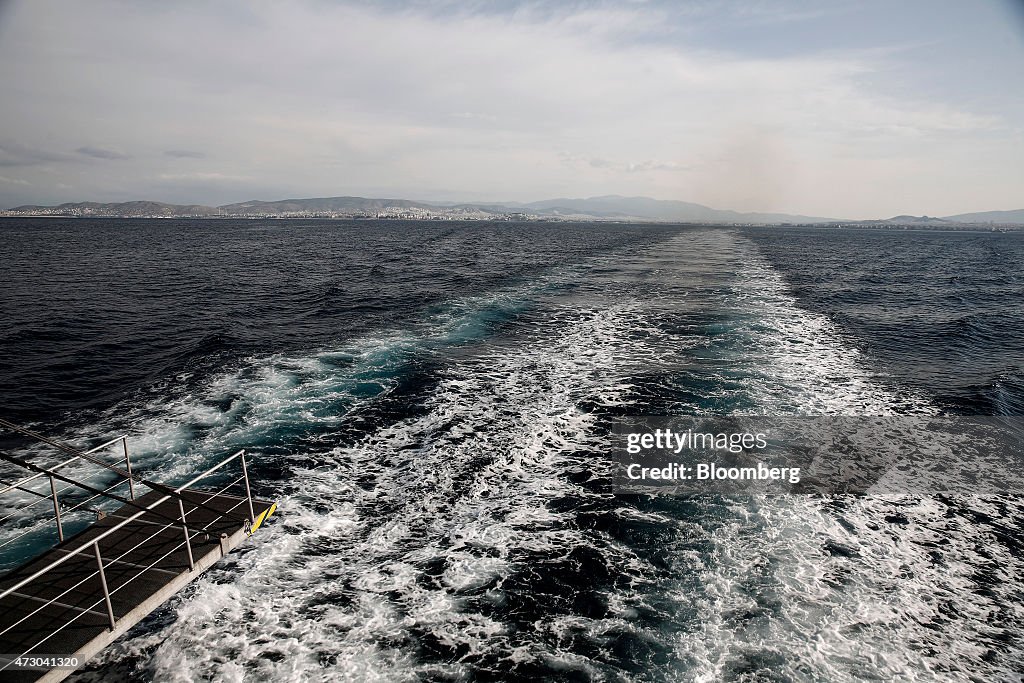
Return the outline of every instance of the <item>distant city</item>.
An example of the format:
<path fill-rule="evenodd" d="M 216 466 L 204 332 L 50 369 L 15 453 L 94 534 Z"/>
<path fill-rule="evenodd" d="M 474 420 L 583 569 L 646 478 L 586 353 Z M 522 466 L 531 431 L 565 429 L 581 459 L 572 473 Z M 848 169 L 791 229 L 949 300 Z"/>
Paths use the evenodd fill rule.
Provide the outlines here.
<path fill-rule="evenodd" d="M 1024 210 L 994 211 L 939 217 L 903 215 L 879 219 L 842 219 L 775 213 L 746 213 L 716 209 L 688 202 L 608 195 L 583 199 L 562 198 L 528 203 L 468 203 L 450 204 L 409 200 L 354 197 L 348 196 L 267 201 L 251 201 L 217 206 L 172 204 L 152 201 L 135 201 L 108 203 L 88 202 L 66 203 L 54 206 L 24 205 L 0 211 L 0 217 L 162 218 L 243 219 L 391 219 L 441 221 L 505 220 L 510 221 L 591 221 L 705 223 L 736 225 L 826 225 L 839 228 L 850 227 L 1007 230 L 1024 228 Z"/>

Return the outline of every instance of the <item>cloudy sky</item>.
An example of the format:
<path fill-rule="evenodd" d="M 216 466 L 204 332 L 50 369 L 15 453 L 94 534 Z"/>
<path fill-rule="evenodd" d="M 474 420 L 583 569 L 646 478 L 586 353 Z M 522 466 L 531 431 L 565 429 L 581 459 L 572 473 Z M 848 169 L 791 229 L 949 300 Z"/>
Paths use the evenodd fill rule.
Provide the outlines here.
<path fill-rule="evenodd" d="M 256 198 L 353 195 L 423 199 L 516 201 L 615 194 L 686 200 L 723 208 L 858 218 L 908 213 L 937 215 L 1024 207 L 1024 10 L 1021 0 L 746 0 L 671 0 L 667 2 L 391 2 L 372 5 L 322 0 L 143 3 L 101 0 L 0 2 L 0 205 L 140 199 L 217 204 Z"/>

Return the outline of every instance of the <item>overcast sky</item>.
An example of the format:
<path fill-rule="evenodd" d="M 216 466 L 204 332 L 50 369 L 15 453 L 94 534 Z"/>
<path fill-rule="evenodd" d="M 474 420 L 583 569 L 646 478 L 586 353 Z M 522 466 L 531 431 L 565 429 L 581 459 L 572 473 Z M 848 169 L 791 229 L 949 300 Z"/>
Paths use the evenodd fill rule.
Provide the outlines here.
<path fill-rule="evenodd" d="M 720 208 L 862 218 L 908 213 L 937 215 L 1024 207 L 1024 14 L 1020 0 L 810 1 L 792 0 L 538 3 L 398 2 L 375 4 L 320 1 L 142 2 L 32 0 L 0 3 L 0 205 L 143 199 L 216 204 L 251 199 L 345 195 L 447 200 L 518 200 L 620 194 L 692 201 Z"/>

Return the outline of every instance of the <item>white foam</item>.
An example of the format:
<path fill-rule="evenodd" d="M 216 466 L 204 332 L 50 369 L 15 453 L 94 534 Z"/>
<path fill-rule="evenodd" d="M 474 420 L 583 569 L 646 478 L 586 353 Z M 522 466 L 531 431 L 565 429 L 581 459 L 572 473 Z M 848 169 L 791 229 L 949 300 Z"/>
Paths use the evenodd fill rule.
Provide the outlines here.
<path fill-rule="evenodd" d="M 394 679 L 435 670 L 457 677 L 466 667 L 415 661 L 413 640 L 423 633 L 471 658 L 492 655 L 558 660 L 572 656 L 543 646 L 510 647 L 505 625 L 463 606 L 462 594 L 485 590 L 484 599 L 502 601 L 501 580 L 515 569 L 509 557 L 527 552 L 561 555 L 581 541 L 566 525 L 572 514 L 553 512 L 546 504 L 553 499 L 581 492 L 565 479 L 563 456 L 595 445 L 594 417 L 578 408 L 583 400 L 609 405 L 627 402 L 623 366 L 634 362 L 622 354 L 623 339 L 641 319 L 628 303 L 601 310 L 564 309 L 516 348 L 484 348 L 447 367 L 421 415 L 382 427 L 354 446 L 324 454 L 330 465 L 300 474 L 303 491 L 281 502 L 281 519 L 261 532 L 258 546 L 200 579 L 194 593 L 177 604 L 175 625 L 135 639 L 107 655 L 111 661 L 142 651 L 151 653 L 147 673 L 161 679 L 233 676 L 241 670 L 279 680 Z M 312 388 L 307 375 L 321 372 L 315 358 L 303 365 L 292 360 L 222 378 L 210 387 L 215 396 L 245 391 L 245 400 L 266 418 L 246 419 L 244 425 L 214 422 L 203 443 L 240 443 L 272 420 L 295 420 L 295 406 L 318 400 L 330 386 L 328 378 Z M 171 424 L 193 405 L 185 401 L 166 418 Z M 374 479 L 372 488 L 353 485 L 357 473 Z M 286 660 L 268 663 L 267 648 L 281 651 Z M 431 562 L 442 568 L 436 578 L 423 573 Z"/>
<path fill-rule="evenodd" d="M 714 529 L 714 558 L 700 573 L 707 589 L 701 609 L 703 629 L 683 635 L 679 650 L 703 661 L 690 678 L 702 682 L 734 677 L 746 669 L 749 676 L 785 674 L 817 680 L 928 680 L 982 676 L 992 680 L 1009 680 L 1023 659 L 1018 648 L 1008 650 L 988 624 L 992 614 L 1001 613 L 1010 632 L 1024 623 L 1013 583 L 978 583 L 978 572 L 998 570 L 1024 576 L 1024 562 L 993 537 L 991 529 L 956 520 L 963 510 L 990 504 L 975 496 L 954 501 L 907 497 L 749 497 L 733 506 L 738 521 Z M 745 249 L 737 307 L 751 319 L 750 343 L 742 361 L 760 378 L 748 387 L 761 414 L 853 415 L 936 414 L 925 395 L 897 386 L 877 371 L 828 318 L 799 308 L 780 277 L 753 249 Z M 993 660 L 981 659 L 989 648 L 1002 653 Z M 1002 500 L 1017 510 L 1019 503 Z"/>

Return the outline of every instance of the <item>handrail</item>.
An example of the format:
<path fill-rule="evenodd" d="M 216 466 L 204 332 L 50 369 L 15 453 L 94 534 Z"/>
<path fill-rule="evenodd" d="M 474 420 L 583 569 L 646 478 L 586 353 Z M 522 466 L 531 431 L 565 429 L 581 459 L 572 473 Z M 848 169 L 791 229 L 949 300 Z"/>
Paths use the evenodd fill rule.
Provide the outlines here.
<path fill-rule="evenodd" d="M 87 575 L 76 584 L 69 587 L 63 592 L 10 626 L 5 631 L 15 626 L 63 596 L 94 576 L 99 575 L 104 596 L 87 607 L 79 609 L 78 613 L 55 631 L 47 635 L 28 649 L 23 654 L 30 652 L 58 632 L 74 623 L 86 613 L 98 614 L 95 610 L 101 603 L 105 603 L 111 631 L 116 627 L 117 620 L 114 615 L 111 599 L 112 595 L 125 588 L 134 580 L 182 547 L 190 547 L 191 538 L 200 536 L 199 531 L 194 534 L 187 534 L 185 541 L 178 543 L 169 550 L 113 590 L 109 590 L 103 574 L 104 568 L 104 563 L 100 554 L 98 541 L 93 541 L 86 544 L 83 548 L 92 547 L 96 556 L 97 564 L 97 570 Z M 148 540 L 155 537 L 164 530 L 170 527 L 169 523 L 164 525 L 156 532 L 115 558 L 109 560 L 107 564 L 119 561 L 134 549 L 141 546 Z M 242 476 L 229 483 L 226 487 L 206 498 L 206 503 L 229 488 L 242 482 L 246 477 Z M 238 502 L 228 510 L 233 510 L 247 500 L 241 497 Z M 205 532 L 216 520 L 207 523 L 201 530 Z M 2 666 L 0 670 L 6 669 L 9 664 Z M 224 462 L 207 472 L 212 472 Z M 199 508 L 194 506 L 190 512 Z"/>
<path fill-rule="evenodd" d="M 0 636 L 18 625 L 53 602 L 63 597 L 77 588 L 96 575 L 95 571 L 81 578 L 78 582 L 67 587 L 60 593 L 24 616 L 18 621 L 8 626 L 4 631 L 0 631 Z M 163 523 L 156 531 L 141 539 L 134 545 L 115 557 L 107 560 L 108 564 L 119 561 L 134 550 L 141 547 L 167 529 L 172 527 L 172 523 Z M 201 529 L 189 535 L 186 541 L 179 542 L 157 560 L 158 562 L 184 546 L 188 545 L 192 537 L 197 537 L 202 533 L 208 533 L 208 527 L 217 520 L 213 520 Z M 66 557 L 71 557 L 86 551 L 90 547 L 98 548 L 99 536 L 82 546 L 75 552 L 67 551 Z M 107 590 L 104 598 L 94 603 L 90 608 L 95 607 L 105 600 L 107 596 L 115 593 L 120 590 L 142 573 L 140 572 L 112 591 Z M 51 569 L 58 563 L 54 563 L 46 569 Z M 233 507 L 240 505 L 240 501 Z M 198 508 L 194 507 L 190 512 Z"/>
<path fill-rule="evenodd" d="M 169 493 L 156 501 L 144 507 L 129 517 L 100 534 L 89 543 L 61 557 L 0 593 L 1 600 L 51 570 L 63 564 L 126 525 L 144 515 L 163 503 L 175 497 Z M 237 458 L 242 457 L 244 462 L 245 449 L 242 449 L 172 491 L 177 494 L 226 465 Z"/>
<path fill-rule="evenodd" d="M 89 450 L 83 451 L 86 454 L 91 454 L 99 451 L 113 444 L 123 440 L 127 438 L 127 435 L 121 435 Z"/>
<path fill-rule="evenodd" d="M 60 593 L 54 597 L 50 590 L 36 599 L 40 604 L 19 614 L 20 618 L 0 630 L 1 638 L 52 605 L 73 611 L 38 633 L 43 638 L 22 654 L 26 654 L 70 628 L 85 615 L 106 616 L 109 629 L 114 632 L 126 617 L 115 615 L 112 596 L 125 595 L 149 570 L 192 572 L 207 565 L 210 551 L 206 546 L 219 522 L 232 521 L 249 534 L 256 523 L 245 448 L 237 451 L 174 487 L 133 474 L 127 435 L 118 436 L 88 450 L 80 450 L 0 419 L 0 427 L 19 432 L 72 456 L 50 467 L 32 461 L 40 454 L 36 450 L 0 453 L 0 458 L 33 474 L 0 487 L 0 496 L 17 492 L 5 505 L 0 522 L 12 520 L 0 548 L 22 541 L 25 537 L 43 539 L 39 534 L 55 522 L 58 541 L 65 541 L 62 518 L 75 513 L 76 526 L 81 520 L 80 513 L 92 509 L 101 514 L 94 500 L 121 502 L 107 529 L 92 527 L 99 534 L 73 540 L 39 557 L 46 565 L 33 571 L 30 563 L 22 568 L 33 573 L 18 579 L 18 574 L 8 575 L 14 583 L 0 592 L 0 601 L 35 589 L 25 587 L 39 580 L 49 587 L 51 578 L 41 578 L 63 567 L 57 574 L 72 581 L 53 586 Z M 90 596 L 91 605 L 62 603 L 64 596 L 97 579 L 103 595 Z M 214 477 L 208 490 L 190 488 L 238 460 L 241 476 L 223 473 Z M 153 501 L 145 505 L 135 499 L 136 482 L 152 492 Z M 65 474 L 57 473 L 77 463 L 96 465 L 100 470 L 75 469 Z M 176 498 L 177 512 L 159 509 Z M 37 505 L 47 501 L 54 506 L 49 515 Z M 128 536 L 111 538 L 134 523 Z M 186 564 L 182 568 L 177 558 L 169 565 L 165 560 L 175 554 Z M 219 544 L 223 556 L 226 534 L 220 534 Z M 108 583 L 107 570 L 115 569 L 113 583 Z M 212 519 L 196 513 L 203 510 L 214 512 Z M 210 503 L 222 496 L 228 496 L 226 503 Z M 260 521 L 271 512 L 272 508 L 261 510 Z M 167 536 L 168 530 L 176 531 L 177 541 Z M 127 482 L 129 499 L 124 497 L 123 488 Z M 109 539 L 117 543 L 100 548 Z M 0 672 L 11 664 L 0 664 Z M 114 455 L 113 464 L 108 461 L 108 455 Z M 111 449 L 101 456 L 91 455 Z M 201 553 L 193 555 L 194 545 Z"/>
<path fill-rule="evenodd" d="M 18 488 L 23 484 L 47 475 L 43 473 L 36 473 L 12 483 L 0 490 L 0 495 L 5 494 L 14 489 Z M 83 452 L 83 454 L 90 455 L 103 449 L 119 441 L 125 441 L 128 435 L 122 435 L 105 443 Z M 82 459 L 81 455 L 77 455 L 48 469 L 55 471 L 67 466 L 76 461 Z"/>
<path fill-rule="evenodd" d="M 125 501 L 121 496 L 116 496 L 112 492 L 127 483 L 129 500 L 134 500 L 135 494 L 126 435 L 120 435 L 46 469 L 33 465 L 20 464 L 35 470 L 33 474 L 6 485 L 0 491 L 0 498 L 15 491 L 35 496 L 34 500 L 19 504 L 15 501 L 5 509 L 5 513 L 0 519 L 0 523 L 17 519 L 30 519 L 29 524 L 0 541 L 0 549 L 8 547 L 31 535 L 39 533 L 43 524 L 54 523 L 58 541 L 64 541 L 61 498 L 72 489 L 82 489 L 93 494 L 63 510 L 66 514 L 77 512 L 99 497 Z M 120 476 L 111 484 L 102 489 L 91 487 L 57 472 L 82 460 L 89 462 L 96 460 L 88 456 L 120 442 L 125 456 L 114 461 L 126 464 L 127 471 L 121 471 L 114 467 L 98 461 L 104 468 L 117 472 Z M 52 512 L 42 515 L 32 509 L 44 501 L 52 505 Z M 50 479 L 49 492 L 34 489 L 35 484 Z M 69 483 L 59 488 L 55 486 L 54 477 Z M 4 460 L 15 461 L 19 460 L 11 456 L 3 456 Z"/>
<path fill-rule="evenodd" d="M 0 418 L 0 427 L 13 431 L 41 442 L 66 453 L 81 457 L 87 461 L 112 471 L 126 478 L 129 483 L 131 501 L 114 495 L 108 496 L 125 504 L 133 504 L 134 496 L 134 489 L 126 438 L 121 439 L 124 445 L 126 471 L 116 467 L 60 441 L 52 439 L 26 428 Z M 24 468 L 47 474 L 52 478 L 56 477 L 76 484 L 82 488 L 96 492 L 94 488 L 17 457 L 8 454 L 0 453 L 0 458 Z M 140 479 L 141 483 L 152 489 L 174 496 L 178 493 L 160 483 L 145 479 Z M 250 509 L 249 521 L 254 523 L 254 517 Z M 56 497 L 54 497 L 55 509 L 59 515 Z M 243 474 L 245 474 L 244 459 L 243 460 Z"/>
<path fill-rule="evenodd" d="M 49 525 L 55 525 L 58 541 L 62 541 L 64 536 L 62 519 L 65 515 L 82 511 L 101 496 L 105 499 L 110 498 L 113 491 L 128 483 L 130 495 L 134 498 L 131 482 L 123 478 L 81 500 L 63 502 L 61 499 L 75 496 L 70 491 L 81 488 L 75 484 L 68 484 L 59 488 L 54 487 L 52 476 L 48 494 L 29 488 L 21 487 L 20 491 L 37 496 L 35 499 L 19 506 L 9 506 L 7 513 L 0 517 L 0 526 L 11 520 L 28 520 L 27 524 L 12 528 L 15 532 L 2 538 L 0 542 L 0 550 L 21 541 L 26 537 L 38 533 Z M 38 510 L 32 510 L 42 503 L 48 503 L 51 507 L 50 513 L 42 513 Z M 95 507 L 90 507 L 93 511 L 97 511 Z"/>
<path fill-rule="evenodd" d="M 23 654 L 30 652 L 43 642 L 81 618 L 84 612 L 91 612 L 96 614 L 95 609 L 104 603 L 112 630 L 116 627 L 117 620 L 113 613 L 111 596 L 128 587 L 134 580 L 182 547 L 191 551 L 191 540 L 205 533 L 209 534 L 209 528 L 218 520 L 211 520 L 198 531 L 187 532 L 184 541 L 180 541 L 163 554 L 112 590 L 107 586 L 103 574 L 104 560 L 100 554 L 98 538 L 88 542 L 79 549 L 83 552 L 92 547 L 97 559 L 97 570 L 81 577 L 79 581 L 44 603 L 2 631 L 0 635 L 19 625 L 49 605 L 54 603 L 92 578 L 99 575 L 104 596 L 87 607 L 78 607 L 79 613 L 27 650 Z M 144 538 L 117 556 L 106 560 L 107 565 L 120 561 L 127 555 L 172 526 L 169 522 L 158 526 L 158 530 Z M 204 502 L 208 502 L 230 488 L 244 481 L 245 475 L 232 481 L 224 488 L 207 496 Z M 206 476 L 234 458 L 243 455 L 240 451 L 200 476 Z M 200 509 L 200 504 L 195 501 L 190 501 L 190 513 Z M 233 510 L 246 502 L 247 498 L 240 498 L 228 511 Z M 190 572 L 195 566 L 190 562 Z M 182 518 L 186 514 L 182 508 Z M 0 669 L 7 669 L 7 664 Z M 69 556 L 77 554 L 69 552 Z"/>

